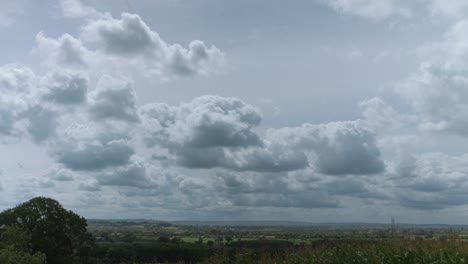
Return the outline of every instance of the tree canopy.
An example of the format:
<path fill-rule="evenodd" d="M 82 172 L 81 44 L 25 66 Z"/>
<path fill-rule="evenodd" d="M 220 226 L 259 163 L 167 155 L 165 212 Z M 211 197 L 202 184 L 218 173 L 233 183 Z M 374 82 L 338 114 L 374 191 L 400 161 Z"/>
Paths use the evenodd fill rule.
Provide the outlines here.
<path fill-rule="evenodd" d="M 86 220 L 70 210 L 63 208 L 58 201 L 44 197 L 37 197 L 10 209 L 8 209 L 0 213 L 0 226 L 14 226 L 26 231 L 31 237 L 31 244 L 32 252 L 41 252 L 45 254 L 47 258 L 47 263 L 53 264 L 72 263 L 74 262 L 85 263 L 93 244 L 93 240 L 91 235 L 87 230 L 87 224 Z"/>
<path fill-rule="evenodd" d="M 43 253 L 37 252 L 31 255 L 31 235 L 25 231 L 17 227 L 13 227 L 3 227 L 0 231 L 0 263 L 5 264 L 46 264 L 46 257 Z"/>

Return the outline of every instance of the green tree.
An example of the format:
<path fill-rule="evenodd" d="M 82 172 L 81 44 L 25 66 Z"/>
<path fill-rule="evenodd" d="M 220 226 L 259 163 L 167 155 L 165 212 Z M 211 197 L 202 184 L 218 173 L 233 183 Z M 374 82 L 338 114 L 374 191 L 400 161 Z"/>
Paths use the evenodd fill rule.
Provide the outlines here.
<path fill-rule="evenodd" d="M 41 252 L 46 255 L 48 263 L 53 264 L 72 263 L 76 262 L 81 263 L 87 263 L 93 244 L 93 240 L 91 235 L 87 230 L 87 225 L 86 220 L 70 210 L 65 209 L 55 200 L 43 197 L 37 197 L 10 209 L 8 209 L 0 213 L 0 225 L 15 226 L 27 231 L 31 234 L 31 244 L 32 252 Z"/>
<path fill-rule="evenodd" d="M 1 230 L 0 241 L 0 263 L 5 264 L 46 264 L 46 257 L 42 252 L 38 252 L 31 254 L 32 249 L 31 246 L 31 235 L 27 232 L 17 227 L 6 227 Z"/>

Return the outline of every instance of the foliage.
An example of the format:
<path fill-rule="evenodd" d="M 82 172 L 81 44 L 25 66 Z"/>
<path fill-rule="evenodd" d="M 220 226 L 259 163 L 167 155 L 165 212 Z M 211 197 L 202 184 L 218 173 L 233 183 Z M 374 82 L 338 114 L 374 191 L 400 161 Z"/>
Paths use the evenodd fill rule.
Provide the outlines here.
<path fill-rule="evenodd" d="M 31 235 L 25 231 L 17 227 L 6 227 L 1 231 L 0 240 L 0 263 L 5 264 L 46 264 L 46 257 L 43 253 L 37 252 L 31 255 Z"/>
<path fill-rule="evenodd" d="M 33 252 L 41 252 L 46 255 L 48 263 L 54 264 L 71 263 L 75 262 L 80 263 L 86 263 L 93 244 L 92 235 L 87 230 L 87 225 L 86 220 L 73 212 L 65 209 L 56 201 L 52 199 L 43 197 L 38 197 L 32 199 L 13 208 L 3 211 L 0 215 L 0 225 L 16 226 L 27 231 L 31 236 L 31 246 Z"/>

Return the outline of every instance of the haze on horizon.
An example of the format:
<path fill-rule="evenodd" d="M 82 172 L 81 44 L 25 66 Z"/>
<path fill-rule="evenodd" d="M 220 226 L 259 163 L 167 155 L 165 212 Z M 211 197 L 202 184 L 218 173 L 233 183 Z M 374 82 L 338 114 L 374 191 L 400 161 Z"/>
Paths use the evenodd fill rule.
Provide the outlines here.
<path fill-rule="evenodd" d="M 255 220 L 321 222 L 389 222 L 392 216 L 402 223 L 468 224 L 468 51 L 468 1 L 418 0 L 203 0 L 81 1 L 77 0 L 15 1 L 0 0 L 0 173 L 0 211 L 36 196 L 52 197 L 67 207 L 88 218 L 148 218 L 164 220 Z"/>

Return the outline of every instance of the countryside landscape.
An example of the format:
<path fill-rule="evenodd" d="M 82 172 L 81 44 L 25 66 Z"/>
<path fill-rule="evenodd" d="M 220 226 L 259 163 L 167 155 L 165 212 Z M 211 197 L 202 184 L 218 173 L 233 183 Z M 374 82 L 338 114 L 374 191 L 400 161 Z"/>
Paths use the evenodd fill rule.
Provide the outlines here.
<path fill-rule="evenodd" d="M 415 264 L 468 263 L 468 0 L 40 0 L 0 0 L 0 264 L 219 264 L 320 264 L 324 263 Z"/>

